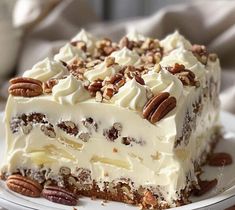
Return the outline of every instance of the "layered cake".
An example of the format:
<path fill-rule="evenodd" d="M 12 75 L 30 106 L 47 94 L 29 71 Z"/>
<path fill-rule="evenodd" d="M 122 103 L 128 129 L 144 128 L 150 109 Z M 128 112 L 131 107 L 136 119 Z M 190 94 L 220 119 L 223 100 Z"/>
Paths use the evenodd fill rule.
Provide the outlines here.
<path fill-rule="evenodd" d="M 42 196 L 52 201 L 69 205 L 75 205 L 75 195 L 81 195 L 123 202 L 136 205 L 140 205 L 145 208 L 157 208 L 162 209 L 186 204 L 193 188 L 197 187 L 200 168 L 217 142 L 220 131 L 219 113 L 220 65 L 216 54 L 209 53 L 205 46 L 192 44 L 176 31 L 162 40 L 146 37 L 136 32 L 129 33 L 118 42 L 114 42 L 108 39 L 97 39 L 83 29 L 51 59 L 47 58 L 37 63 L 21 77 L 10 80 L 9 95 L 5 113 L 6 135 L 7 146 L 4 164 L 1 170 L 2 179 L 6 179 L 9 188 L 21 194 L 35 197 Z"/>

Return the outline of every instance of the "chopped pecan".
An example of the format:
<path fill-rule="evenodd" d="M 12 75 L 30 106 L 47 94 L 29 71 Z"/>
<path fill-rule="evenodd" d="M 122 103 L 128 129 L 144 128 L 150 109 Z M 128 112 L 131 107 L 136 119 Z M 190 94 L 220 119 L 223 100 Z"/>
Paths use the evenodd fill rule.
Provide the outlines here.
<path fill-rule="evenodd" d="M 108 88 L 110 87 L 106 88 L 105 89 L 103 93 L 103 97 L 108 100 L 110 100 L 114 94 L 115 92 L 114 88 Z"/>
<path fill-rule="evenodd" d="M 178 77 L 178 79 L 184 84 L 182 85 L 191 86 L 196 86 L 196 87 L 200 86 L 200 83 L 197 79 L 196 81 L 196 77 L 194 73 L 190 70 L 186 69 L 184 65 L 182 64 L 175 63 L 174 67 L 167 67 L 166 69 L 171 73 Z"/>
<path fill-rule="evenodd" d="M 14 96 L 31 97 L 33 97 L 41 95 L 43 92 L 42 86 L 42 82 L 38 80 L 30 78 L 24 77 L 17 77 L 10 80 L 11 86 L 10 84 L 9 90 L 8 88 L 10 94 Z"/>
<path fill-rule="evenodd" d="M 51 79 L 43 83 L 43 89 L 44 93 L 48 93 L 46 94 L 52 93 L 52 89 L 57 83 L 58 85 L 58 80 L 56 79 Z"/>
<path fill-rule="evenodd" d="M 9 176 L 6 182 L 7 185 L 9 189 L 13 191 L 22 195 L 28 196 L 31 197 L 40 197 L 41 191 L 42 191 L 42 187 L 38 182 L 27 177 L 24 177 L 20 175 L 12 175 L 10 176 Z"/>
<path fill-rule="evenodd" d="M 103 86 L 103 80 L 97 79 L 99 80 L 96 80 L 93 82 L 88 86 L 88 90 L 91 94 L 91 95 L 95 96 L 97 91 L 100 91 Z"/>
<path fill-rule="evenodd" d="M 169 93 L 165 92 L 164 92 L 155 96 L 146 103 L 143 110 L 143 117 L 149 120 L 153 124 L 159 121 L 172 110 L 176 107 L 176 101 L 175 97 L 170 97 Z"/>
<path fill-rule="evenodd" d="M 71 192 L 64 188 L 53 186 L 47 186 L 43 189 L 42 194 L 42 196 L 48 200 L 52 201 L 53 202 L 65 205 L 73 206 L 77 205 L 78 198 L 76 194 Z"/>
<path fill-rule="evenodd" d="M 112 127 L 108 129 L 104 129 L 103 134 L 106 138 L 107 140 L 111 141 L 115 141 L 120 135 L 120 133 L 122 129 L 122 127 L 120 123 L 114 123 Z"/>

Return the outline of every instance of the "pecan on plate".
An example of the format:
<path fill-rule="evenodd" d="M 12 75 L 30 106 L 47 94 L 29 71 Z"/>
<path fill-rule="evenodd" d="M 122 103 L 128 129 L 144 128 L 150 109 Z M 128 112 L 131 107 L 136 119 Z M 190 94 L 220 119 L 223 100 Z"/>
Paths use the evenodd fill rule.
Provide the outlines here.
<path fill-rule="evenodd" d="M 63 188 L 54 186 L 45 186 L 45 187 L 42 192 L 42 196 L 48 200 L 52 202 L 61 204 L 70 206 L 74 206 L 77 205 L 78 198 L 77 195 Z"/>
<path fill-rule="evenodd" d="M 43 93 L 42 82 L 38 80 L 30 78 L 24 77 L 17 77 L 10 80 L 10 84 L 11 84 L 8 90 L 10 94 L 14 96 L 31 97 L 38 96 L 42 94 Z"/>
<path fill-rule="evenodd" d="M 24 177 L 20 175 L 13 175 L 9 176 L 6 182 L 8 188 L 13 191 L 22 195 L 28 196 L 31 197 L 40 197 L 41 191 L 42 191 L 42 187 L 38 182 L 27 177 Z"/>
<path fill-rule="evenodd" d="M 153 124 L 159 121 L 172 110 L 176 107 L 176 98 L 172 96 L 167 92 L 162 92 L 155 96 L 150 99 L 146 104 L 143 109 L 143 117 L 149 120 Z"/>

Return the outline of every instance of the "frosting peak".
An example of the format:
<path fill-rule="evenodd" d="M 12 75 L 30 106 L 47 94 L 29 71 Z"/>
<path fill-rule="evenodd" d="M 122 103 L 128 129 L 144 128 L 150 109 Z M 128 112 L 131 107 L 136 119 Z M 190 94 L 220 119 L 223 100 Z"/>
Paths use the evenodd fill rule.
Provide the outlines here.
<path fill-rule="evenodd" d="M 88 80 L 92 82 L 93 81 L 98 79 L 102 79 L 103 80 L 107 77 L 113 76 L 121 70 L 121 67 L 119 65 L 115 64 L 111 65 L 112 66 L 107 66 L 106 61 L 107 61 L 107 57 L 103 62 L 97 65 L 91 70 L 85 72 L 84 75 Z"/>
<path fill-rule="evenodd" d="M 170 73 L 166 70 L 163 69 L 158 73 L 153 70 L 148 72 L 147 74 L 143 75 L 143 80 L 144 78 L 145 83 L 151 90 L 154 95 L 155 95 L 161 92 L 169 92 L 171 96 L 173 96 L 178 100 L 182 94 L 183 92 L 183 85 L 181 81 L 175 76 Z"/>
<path fill-rule="evenodd" d="M 111 102 L 117 105 L 134 110 L 142 110 L 148 99 L 147 98 L 147 91 L 146 87 L 140 84 L 133 78 L 132 80 L 128 81 L 125 85 L 120 88 L 118 93 L 111 98 Z"/>
<path fill-rule="evenodd" d="M 120 50 L 116 51 L 114 51 L 111 55 L 111 57 L 114 57 L 116 62 L 121 65 L 132 65 L 136 66 L 140 64 L 140 57 L 136 52 L 132 51 L 125 47 Z"/>
<path fill-rule="evenodd" d="M 59 81 L 59 83 L 53 87 L 52 91 L 52 95 L 55 100 L 61 104 L 69 104 L 73 105 L 77 103 L 88 99 L 90 96 L 87 90 L 85 90 L 81 81 L 77 80 L 71 75 L 66 78 Z"/>
<path fill-rule="evenodd" d="M 60 78 L 65 75 L 68 74 L 68 70 L 59 62 L 57 62 L 53 61 L 48 58 L 47 58 L 43 60 L 34 65 L 31 70 L 26 71 L 23 75 L 25 77 L 29 77 L 35 79 L 37 79 L 43 82 L 44 82 L 52 78 Z"/>
<path fill-rule="evenodd" d="M 192 47 L 191 43 L 187 40 L 186 40 L 184 36 L 183 36 L 177 31 L 175 31 L 175 32 L 169 35 L 161 41 L 160 40 L 160 45 L 165 49 L 163 50 L 167 52 L 177 48 L 182 47 L 188 50 L 192 48 Z"/>
<path fill-rule="evenodd" d="M 87 32 L 86 30 L 82 29 L 81 30 L 74 38 L 73 37 L 71 41 L 73 42 L 78 41 L 82 41 L 86 43 L 88 51 L 91 52 L 94 50 L 95 46 L 96 39 L 95 38 L 92 34 Z"/>
<path fill-rule="evenodd" d="M 139 33 L 135 30 L 133 30 L 129 32 L 126 36 L 129 40 L 137 42 L 139 41 L 143 41 L 147 38 L 146 37 Z"/>
<path fill-rule="evenodd" d="M 84 52 L 80 49 L 74 46 L 73 46 L 69 43 L 65 45 L 65 46 L 60 49 L 59 53 L 54 56 L 54 58 L 56 61 L 60 61 L 61 60 L 65 62 L 68 62 L 72 60 L 73 58 L 78 57 L 84 59 L 86 58 L 86 56 Z"/>

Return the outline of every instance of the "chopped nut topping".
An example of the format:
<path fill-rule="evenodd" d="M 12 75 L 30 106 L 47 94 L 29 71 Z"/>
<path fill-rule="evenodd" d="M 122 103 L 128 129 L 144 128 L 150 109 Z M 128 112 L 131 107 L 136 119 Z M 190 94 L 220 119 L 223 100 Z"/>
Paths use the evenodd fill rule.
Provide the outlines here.
<path fill-rule="evenodd" d="M 97 91 L 100 91 L 103 86 L 102 82 L 104 81 L 99 79 L 93 82 L 88 86 L 88 90 L 92 96 L 95 96 Z"/>
<path fill-rule="evenodd" d="M 113 141 L 117 139 L 120 135 L 120 134 L 122 127 L 120 124 L 121 123 L 114 123 L 112 127 L 108 129 L 104 129 L 103 134 L 106 138 L 108 140 Z"/>
<path fill-rule="evenodd" d="M 52 93 L 52 89 L 58 82 L 58 80 L 56 79 L 52 79 L 48 80 L 48 81 L 43 83 L 43 92 L 48 94 Z"/>
<path fill-rule="evenodd" d="M 195 78 L 195 74 L 191 71 L 187 69 L 185 69 L 185 66 L 181 64 L 176 63 L 174 67 L 167 67 L 166 69 L 171 73 L 175 75 L 180 79 L 183 84 L 183 85 L 192 86 L 196 86 L 196 87 L 200 86 L 199 80 L 198 82 Z"/>

